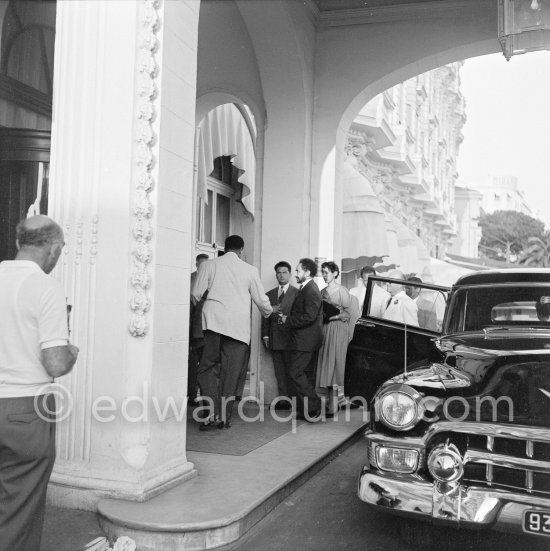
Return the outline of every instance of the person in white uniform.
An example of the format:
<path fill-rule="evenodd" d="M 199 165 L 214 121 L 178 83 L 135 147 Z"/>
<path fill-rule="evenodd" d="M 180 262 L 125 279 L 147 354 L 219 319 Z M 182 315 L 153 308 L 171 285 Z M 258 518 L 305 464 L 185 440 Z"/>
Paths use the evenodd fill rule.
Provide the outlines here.
<path fill-rule="evenodd" d="M 391 299 L 383 316 L 384 319 L 418 327 L 418 307 L 415 301 L 406 294 L 404 285 L 397 282 L 388 283 L 388 291 L 391 295 Z M 393 270 L 388 273 L 388 278 L 405 281 L 405 275 L 400 270 Z"/>

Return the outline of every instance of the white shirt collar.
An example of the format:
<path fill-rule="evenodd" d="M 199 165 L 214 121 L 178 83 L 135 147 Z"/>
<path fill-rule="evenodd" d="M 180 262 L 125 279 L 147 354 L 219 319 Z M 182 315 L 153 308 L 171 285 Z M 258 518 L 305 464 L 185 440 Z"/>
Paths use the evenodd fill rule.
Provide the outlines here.
<path fill-rule="evenodd" d="M 393 299 L 400 298 L 404 296 L 408 297 L 408 296 L 404 290 L 402 290 L 397 293 L 397 294 L 392 297 L 392 302 L 393 300 Z"/>
<path fill-rule="evenodd" d="M 35 262 L 31 260 L 5 260 L 0 263 L 0 266 L 8 268 L 13 267 L 24 267 L 34 269 L 35 271 L 39 271 L 43 272 L 42 268 Z"/>

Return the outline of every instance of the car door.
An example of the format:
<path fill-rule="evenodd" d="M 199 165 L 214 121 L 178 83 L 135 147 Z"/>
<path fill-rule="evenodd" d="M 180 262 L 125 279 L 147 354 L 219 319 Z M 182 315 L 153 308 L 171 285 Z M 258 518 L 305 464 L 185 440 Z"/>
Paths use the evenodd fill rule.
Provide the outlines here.
<path fill-rule="evenodd" d="M 361 317 L 356 324 L 353 338 L 348 347 L 346 362 L 345 383 L 345 394 L 350 397 L 360 397 L 369 401 L 381 383 L 410 366 L 435 354 L 434 341 L 441 333 L 450 288 L 440 286 L 373 276 L 368 279 L 364 305 Z M 393 284 L 393 297 L 389 294 L 384 295 L 380 290 Z M 402 309 L 411 314 L 403 314 L 399 322 Z M 387 309 L 390 302 L 394 303 L 391 310 Z M 403 286 L 400 292 L 396 293 L 398 286 Z M 412 315 L 416 307 L 416 319 Z"/>

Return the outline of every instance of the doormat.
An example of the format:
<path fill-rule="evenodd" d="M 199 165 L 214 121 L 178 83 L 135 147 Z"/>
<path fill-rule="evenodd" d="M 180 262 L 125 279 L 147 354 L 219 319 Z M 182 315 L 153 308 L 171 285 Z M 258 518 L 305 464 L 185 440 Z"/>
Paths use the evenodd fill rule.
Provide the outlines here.
<path fill-rule="evenodd" d="M 290 420 L 286 421 L 278 421 L 274 419 L 269 409 L 263 409 L 264 420 L 247 420 L 238 415 L 237 407 L 234 406 L 230 429 L 221 429 L 213 428 L 208 431 L 199 431 L 199 424 L 189 416 L 187 423 L 187 450 L 191 451 L 227 455 L 243 456 L 260 447 L 291 431 L 293 427 L 304 423 L 305 421 Z M 243 409 L 247 419 L 257 419 L 260 412 L 258 405 L 246 405 Z M 287 410 L 277 412 L 279 418 L 287 419 L 291 414 Z"/>

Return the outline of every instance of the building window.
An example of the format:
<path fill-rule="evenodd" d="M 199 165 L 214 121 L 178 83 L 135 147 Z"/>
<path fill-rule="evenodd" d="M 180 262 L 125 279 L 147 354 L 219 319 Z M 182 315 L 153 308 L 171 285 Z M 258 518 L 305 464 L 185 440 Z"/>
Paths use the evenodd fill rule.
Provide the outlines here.
<path fill-rule="evenodd" d="M 223 156 L 214 160 L 214 170 L 207 179 L 207 203 L 200 198 L 197 202 L 196 244 L 201 245 L 201 250 L 209 249 L 214 253 L 223 249 L 225 240 L 231 233 L 232 200 L 235 194 L 235 187 L 239 173 L 238 169 L 232 164 L 230 156 Z"/>
<path fill-rule="evenodd" d="M 53 72 L 56 2 L 38 2 L 26 0 L 9 0 L 1 23 L 0 88 L 0 97 L 7 100 L 9 108 L 0 114 L 0 123 L 4 126 L 22 126 L 30 128 L 37 123 L 30 114 L 45 116 L 48 120 L 51 116 L 53 89 Z"/>

